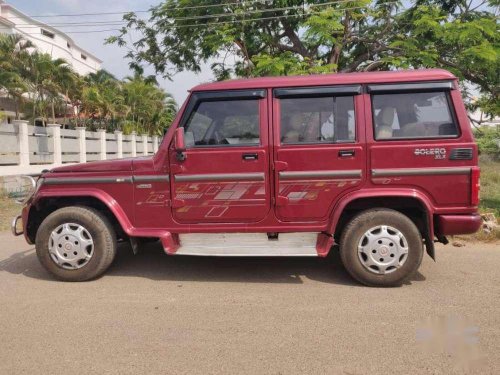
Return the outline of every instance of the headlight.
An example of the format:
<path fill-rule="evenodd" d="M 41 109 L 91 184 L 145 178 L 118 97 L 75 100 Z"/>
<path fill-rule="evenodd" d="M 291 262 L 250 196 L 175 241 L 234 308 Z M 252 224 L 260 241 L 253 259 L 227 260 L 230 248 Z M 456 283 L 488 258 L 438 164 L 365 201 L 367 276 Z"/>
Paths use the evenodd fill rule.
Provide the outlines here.
<path fill-rule="evenodd" d="M 26 191 L 22 191 L 19 198 L 15 200 L 17 201 L 16 202 L 20 204 L 24 204 L 29 201 L 29 200 L 38 190 L 43 183 L 44 178 L 40 177 L 36 180 L 31 176 L 25 175 L 26 176 L 21 176 L 21 177 L 29 182 L 27 188 L 26 186 Z M 23 188 L 24 190 L 24 185 Z"/>

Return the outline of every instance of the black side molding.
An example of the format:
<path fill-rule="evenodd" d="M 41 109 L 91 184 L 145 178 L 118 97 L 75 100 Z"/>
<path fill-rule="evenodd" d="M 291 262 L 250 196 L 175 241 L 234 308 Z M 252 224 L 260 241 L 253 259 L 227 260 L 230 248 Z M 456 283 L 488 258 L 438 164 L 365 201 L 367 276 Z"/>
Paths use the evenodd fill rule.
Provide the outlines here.
<path fill-rule="evenodd" d="M 320 97 L 330 95 L 339 96 L 356 95 L 361 94 L 362 90 L 362 85 L 338 85 L 340 86 L 335 86 L 321 87 L 323 86 L 315 87 L 291 88 L 282 88 L 273 90 L 273 96 L 277 98 L 311 97 Z"/>
<path fill-rule="evenodd" d="M 266 97 L 266 89 L 246 89 L 244 90 L 236 90 L 214 91 L 202 91 L 193 93 L 192 97 L 197 101 L 226 100 L 232 100 L 255 99 L 261 99 Z"/>
<path fill-rule="evenodd" d="M 383 93 L 404 92 L 441 91 L 454 89 L 452 81 L 447 81 L 445 82 L 437 82 L 415 83 L 393 84 L 382 84 L 368 85 L 367 89 L 369 93 Z"/>

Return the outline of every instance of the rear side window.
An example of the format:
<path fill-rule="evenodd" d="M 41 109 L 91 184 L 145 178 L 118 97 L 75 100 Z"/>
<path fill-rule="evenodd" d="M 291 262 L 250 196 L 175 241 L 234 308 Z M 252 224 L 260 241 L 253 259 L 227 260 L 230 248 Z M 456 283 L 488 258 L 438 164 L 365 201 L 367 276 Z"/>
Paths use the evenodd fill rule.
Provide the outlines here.
<path fill-rule="evenodd" d="M 292 98 L 280 99 L 280 139 L 282 144 L 326 143 L 331 143 L 354 142 L 355 138 L 355 129 L 354 100 L 353 96 L 328 96 L 326 97 L 320 97 Z"/>
<path fill-rule="evenodd" d="M 260 143 L 259 114 L 259 100 L 222 100 L 218 101 L 201 101 L 190 116 L 185 126 L 185 135 L 186 143 L 187 147 L 206 146 L 257 145 Z"/>
<path fill-rule="evenodd" d="M 421 92 L 417 93 L 405 93 L 373 94 L 372 99 L 374 121 L 374 135 L 376 140 L 403 139 L 434 138 L 452 138 L 458 136 L 458 131 L 455 119 L 450 108 L 450 100 L 447 92 Z"/>

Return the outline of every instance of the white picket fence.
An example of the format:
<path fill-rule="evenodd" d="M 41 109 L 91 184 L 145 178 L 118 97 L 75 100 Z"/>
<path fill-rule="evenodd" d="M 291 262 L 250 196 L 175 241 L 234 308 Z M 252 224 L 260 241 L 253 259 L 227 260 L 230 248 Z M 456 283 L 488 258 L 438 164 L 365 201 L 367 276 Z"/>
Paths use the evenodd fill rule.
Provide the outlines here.
<path fill-rule="evenodd" d="M 29 125 L 27 121 L 17 120 L 10 124 L 0 124 L 0 176 L 40 173 L 42 170 L 65 164 L 76 163 L 98 160 L 103 160 L 154 154 L 158 148 L 160 137 L 134 134 L 124 135 L 120 130 L 113 133 L 107 133 L 103 130 L 91 132 L 82 127 L 73 130 L 61 129 L 58 124 L 50 125 L 46 127 L 36 127 Z"/>

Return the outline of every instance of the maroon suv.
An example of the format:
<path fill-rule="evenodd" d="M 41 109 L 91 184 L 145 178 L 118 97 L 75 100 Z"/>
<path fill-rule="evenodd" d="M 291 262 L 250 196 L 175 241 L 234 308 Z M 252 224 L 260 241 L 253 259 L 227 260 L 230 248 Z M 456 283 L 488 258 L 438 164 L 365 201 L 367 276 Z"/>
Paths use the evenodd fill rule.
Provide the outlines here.
<path fill-rule="evenodd" d="M 113 261 L 118 241 L 129 240 L 135 252 L 141 238 L 159 238 L 168 255 L 247 256 L 327 256 L 334 243 L 338 243 L 343 264 L 354 278 L 367 285 L 398 286 L 418 269 L 425 250 L 434 259 L 434 242 L 447 243 L 446 236 L 475 232 L 482 223 L 478 214 L 479 174 L 477 151 L 456 78 L 444 70 L 415 70 L 398 72 L 360 73 L 236 80 L 199 85 L 193 89 L 154 156 L 63 166 L 42 174 L 21 215 L 25 240 L 35 244 L 38 257 L 45 268 L 59 279 L 77 281 L 92 279 L 103 273 Z"/>

